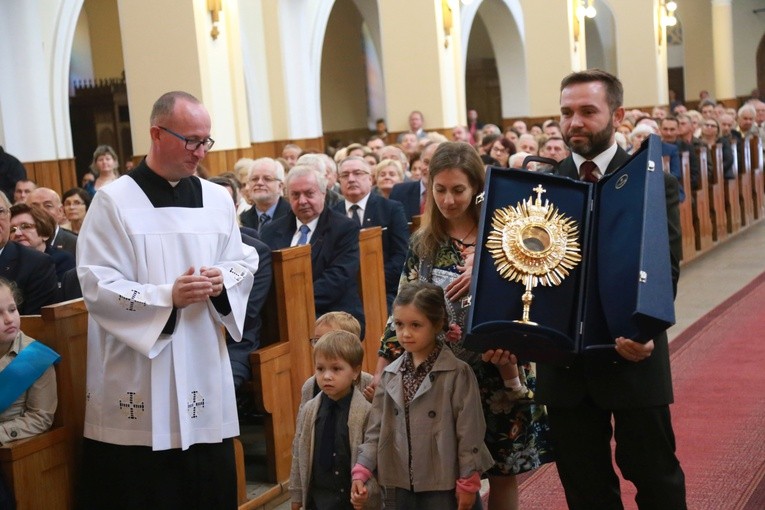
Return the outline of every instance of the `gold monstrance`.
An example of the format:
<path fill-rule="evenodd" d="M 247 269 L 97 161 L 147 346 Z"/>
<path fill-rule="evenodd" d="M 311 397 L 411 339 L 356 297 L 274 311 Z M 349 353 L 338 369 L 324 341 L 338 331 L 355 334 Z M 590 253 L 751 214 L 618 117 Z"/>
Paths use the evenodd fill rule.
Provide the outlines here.
<path fill-rule="evenodd" d="M 516 207 L 509 206 L 495 210 L 492 219 L 492 229 L 488 236 L 486 246 L 493 258 L 499 274 L 510 281 L 524 283 L 525 291 L 522 297 L 523 307 L 523 318 L 514 322 L 537 325 L 529 319 L 531 303 L 533 298 L 532 290 L 539 283 L 544 286 L 557 286 L 581 260 L 577 221 L 560 214 L 557 208 L 546 199 L 542 206 L 541 195 L 547 191 L 540 184 L 532 190 L 537 194 L 536 200 L 531 196 L 525 201 L 519 202 Z"/>

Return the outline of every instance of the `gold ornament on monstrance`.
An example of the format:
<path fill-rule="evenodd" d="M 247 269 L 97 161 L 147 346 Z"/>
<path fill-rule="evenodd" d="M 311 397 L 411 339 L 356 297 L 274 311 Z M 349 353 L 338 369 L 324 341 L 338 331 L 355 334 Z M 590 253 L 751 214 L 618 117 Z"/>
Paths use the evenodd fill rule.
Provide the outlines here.
<path fill-rule="evenodd" d="M 486 246 L 493 258 L 499 274 L 504 278 L 514 282 L 522 282 L 525 286 L 525 291 L 522 297 L 523 306 L 523 318 L 515 322 L 537 325 L 529 319 L 530 309 L 533 298 L 532 289 L 539 284 L 546 286 L 558 286 L 581 261 L 578 226 L 576 221 L 559 212 L 557 208 L 546 199 L 543 206 L 540 196 L 547 191 L 540 184 L 532 190 L 537 194 L 535 201 L 533 195 L 526 200 L 518 203 L 515 207 L 509 206 L 495 210 L 492 219 L 492 228 L 488 236 Z"/>

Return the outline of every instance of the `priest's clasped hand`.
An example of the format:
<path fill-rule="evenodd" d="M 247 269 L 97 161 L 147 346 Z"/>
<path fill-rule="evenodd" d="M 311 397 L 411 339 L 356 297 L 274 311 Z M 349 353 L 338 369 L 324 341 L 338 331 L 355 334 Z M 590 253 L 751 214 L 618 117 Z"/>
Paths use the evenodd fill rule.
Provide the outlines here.
<path fill-rule="evenodd" d="M 187 271 L 176 279 L 173 285 L 172 293 L 173 305 L 177 308 L 183 308 L 191 304 L 204 301 L 210 297 L 219 296 L 223 289 L 223 278 L 220 270 L 216 268 L 201 267 L 199 275 L 195 274 L 195 270 L 192 266 Z"/>
<path fill-rule="evenodd" d="M 627 360 L 635 362 L 642 361 L 650 357 L 654 347 L 654 342 L 651 340 L 644 344 L 623 337 L 619 337 L 615 340 L 617 353 Z"/>

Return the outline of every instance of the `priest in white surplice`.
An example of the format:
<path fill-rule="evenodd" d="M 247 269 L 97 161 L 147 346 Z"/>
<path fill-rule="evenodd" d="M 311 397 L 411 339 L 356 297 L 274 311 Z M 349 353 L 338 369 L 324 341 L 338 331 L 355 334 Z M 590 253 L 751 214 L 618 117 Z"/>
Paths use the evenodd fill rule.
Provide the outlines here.
<path fill-rule="evenodd" d="M 247 300 L 258 262 L 257 251 L 242 244 L 232 200 L 224 188 L 195 177 L 195 169 L 214 143 L 210 136 L 211 119 L 205 107 L 196 98 L 180 91 L 164 94 L 153 106 L 150 122 L 151 145 L 147 158 L 132 171 L 97 192 L 84 223 L 78 243 L 78 274 L 89 313 L 88 356 L 82 503 L 85 508 L 236 508 L 236 484 L 232 439 L 239 431 L 233 381 L 223 331 L 224 326 L 235 340 L 241 339 Z"/>

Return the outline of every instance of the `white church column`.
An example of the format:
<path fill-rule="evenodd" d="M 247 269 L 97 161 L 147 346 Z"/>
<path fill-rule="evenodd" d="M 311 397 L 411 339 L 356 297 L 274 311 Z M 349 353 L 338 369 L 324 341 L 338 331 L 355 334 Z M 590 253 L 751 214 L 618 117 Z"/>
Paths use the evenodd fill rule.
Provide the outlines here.
<path fill-rule="evenodd" d="M 712 31 L 714 64 L 715 96 L 718 100 L 733 100 L 732 106 L 736 106 L 733 36 L 732 7 L 731 0 L 712 0 Z"/>

